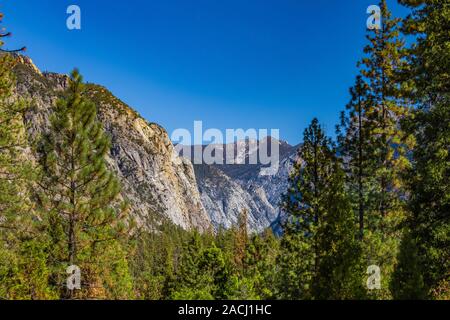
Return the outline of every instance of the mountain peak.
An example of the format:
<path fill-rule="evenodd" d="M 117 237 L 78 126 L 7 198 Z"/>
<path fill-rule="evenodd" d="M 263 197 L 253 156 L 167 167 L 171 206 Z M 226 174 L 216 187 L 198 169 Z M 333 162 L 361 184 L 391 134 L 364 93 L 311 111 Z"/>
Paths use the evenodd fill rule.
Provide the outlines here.
<path fill-rule="evenodd" d="M 12 54 L 17 61 L 22 64 L 29 67 L 30 68 L 35 72 L 40 75 L 42 75 L 42 73 L 40 70 L 34 63 L 30 57 L 21 54 L 15 53 Z"/>

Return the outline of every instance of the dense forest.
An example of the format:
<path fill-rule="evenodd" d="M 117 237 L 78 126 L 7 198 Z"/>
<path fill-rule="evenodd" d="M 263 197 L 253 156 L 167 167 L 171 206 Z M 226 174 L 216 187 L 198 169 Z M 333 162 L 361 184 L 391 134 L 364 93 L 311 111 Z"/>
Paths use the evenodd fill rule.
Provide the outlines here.
<path fill-rule="evenodd" d="M 86 96 L 82 77 L 76 69 L 72 74 L 69 87 L 55 106 L 49 131 L 35 139 L 28 137 L 23 116 L 29 105 L 29 97 L 15 98 L 14 55 L 3 53 L 0 59 L 0 299 L 289 299 L 450 299 L 450 0 L 398 0 L 411 11 L 406 18 L 394 18 L 383 0 L 380 4 L 383 28 L 369 31 L 363 59 L 359 63 L 348 105 L 342 108 L 341 121 L 336 127 L 336 139 L 329 138 L 318 120 L 314 119 L 304 132 L 303 141 L 282 202 L 284 212 L 281 235 L 275 235 L 270 228 L 261 234 L 250 234 L 247 225 L 247 211 L 242 212 L 238 224 L 231 229 L 206 232 L 186 231 L 168 221 L 158 224 L 152 232 L 141 230 L 130 216 L 126 200 L 119 196 L 121 186 L 116 176 L 109 170 L 105 157 L 110 151 L 111 141 L 97 118 L 97 105 Z M 81 272 L 81 287 L 71 291 L 67 286 L 68 266 L 77 266 Z M 36 161 L 27 155 L 33 152 L 39 155 Z M 11 34 L 2 31 L 0 41 Z"/>

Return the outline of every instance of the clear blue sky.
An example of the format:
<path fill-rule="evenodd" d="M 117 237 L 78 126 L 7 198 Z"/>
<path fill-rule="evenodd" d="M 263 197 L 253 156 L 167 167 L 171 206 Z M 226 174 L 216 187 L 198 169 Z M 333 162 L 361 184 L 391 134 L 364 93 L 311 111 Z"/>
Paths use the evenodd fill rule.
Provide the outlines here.
<path fill-rule="evenodd" d="M 102 84 L 152 122 L 158 122 L 170 132 L 177 128 L 192 129 L 194 120 L 202 120 L 206 128 L 257 128 L 280 129 L 280 137 L 294 144 L 301 141 L 302 132 L 313 117 L 317 116 L 332 135 L 341 111 L 349 99 L 348 89 L 353 83 L 356 72 L 356 63 L 361 56 L 366 34 L 367 7 L 378 0 L 159 0 L 108 1 L 104 0 L 16 0 L 1 2 L 0 10 L 5 13 L 4 26 L 15 35 L 8 42 L 9 47 L 24 45 L 28 47 L 28 54 L 42 70 L 67 73 L 74 67 L 79 67 L 86 81 Z M 82 11 L 82 31 L 69 31 L 66 27 L 66 10 L 69 4 L 78 4 Z M 400 16 L 406 12 L 392 0 L 388 4 Z"/>

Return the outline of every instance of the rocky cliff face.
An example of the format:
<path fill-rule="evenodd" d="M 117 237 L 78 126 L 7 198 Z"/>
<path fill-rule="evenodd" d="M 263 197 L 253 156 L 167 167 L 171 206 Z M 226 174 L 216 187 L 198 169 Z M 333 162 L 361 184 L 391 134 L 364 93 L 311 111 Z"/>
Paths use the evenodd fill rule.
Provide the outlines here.
<path fill-rule="evenodd" d="M 186 229 L 196 228 L 202 231 L 220 227 L 229 228 L 237 223 L 240 213 L 245 209 L 249 214 L 248 226 L 253 231 L 259 232 L 270 226 L 275 226 L 279 219 L 281 195 L 287 190 L 289 173 L 295 160 L 297 148 L 281 141 L 275 141 L 278 145 L 280 153 L 280 169 L 273 175 L 262 174 L 267 168 L 262 165 L 248 164 L 248 160 L 262 147 L 267 150 L 268 139 L 259 142 L 239 141 L 231 146 L 235 153 L 236 165 L 192 165 L 191 160 L 178 155 L 165 130 L 157 124 L 147 122 L 132 109 L 113 95 L 104 87 L 88 83 L 86 93 L 98 107 L 98 117 L 112 141 L 112 148 L 107 160 L 111 169 L 115 171 L 123 186 L 122 197 L 130 202 L 133 214 L 138 224 L 149 229 L 163 219 L 167 219 Z M 52 73 L 43 73 L 26 57 L 17 55 L 18 63 L 15 69 L 18 81 L 17 90 L 18 95 L 32 100 L 31 109 L 26 115 L 26 121 L 31 139 L 35 139 L 48 128 L 52 108 L 68 84 L 68 76 Z M 217 145 L 217 150 L 223 153 L 227 146 Z"/>
<path fill-rule="evenodd" d="M 111 137 L 112 147 L 108 160 L 110 167 L 115 171 L 122 183 L 123 187 L 122 196 L 130 201 L 132 213 L 140 225 L 148 228 L 165 218 L 186 229 L 196 228 L 203 232 L 211 227 L 211 221 L 203 205 L 199 194 L 193 167 L 190 161 L 177 155 L 166 131 L 157 124 L 147 122 L 134 111 L 124 103 L 115 97 L 106 89 L 100 86 L 89 84 L 86 93 L 99 107 L 98 116 L 106 131 Z M 31 109 L 26 115 L 26 120 L 31 138 L 35 138 L 48 128 L 50 114 L 55 103 L 68 83 L 67 76 L 50 73 L 41 73 L 28 57 L 18 56 L 19 62 L 15 69 L 18 81 L 17 90 L 18 95 L 31 98 Z"/>
<path fill-rule="evenodd" d="M 247 141 L 238 141 L 231 149 L 235 150 L 236 164 L 226 165 L 212 165 L 202 164 L 194 166 L 202 202 L 209 215 L 214 226 L 228 228 L 236 223 L 241 212 L 246 209 L 249 214 L 248 226 L 251 230 L 258 232 L 270 226 L 275 228 L 280 214 L 280 205 L 282 194 L 287 191 L 289 173 L 297 156 L 297 146 L 292 146 L 282 141 L 274 141 L 279 145 L 280 163 L 278 171 L 272 175 L 265 175 L 266 166 L 257 164 L 248 164 L 253 153 L 258 153 L 260 148 L 267 149 L 263 144 L 269 143 L 267 139 L 256 143 Z M 216 150 L 223 152 L 227 146 L 218 146 Z"/>

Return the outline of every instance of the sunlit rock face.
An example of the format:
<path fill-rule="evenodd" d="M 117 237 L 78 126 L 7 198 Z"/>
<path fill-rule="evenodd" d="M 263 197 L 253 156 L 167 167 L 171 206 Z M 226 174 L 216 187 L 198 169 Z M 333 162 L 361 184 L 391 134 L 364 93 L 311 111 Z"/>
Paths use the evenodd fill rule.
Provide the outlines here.
<path fill-rule="evenodd" d="M 193 168 L 191 162 L 177 155 L 167 133 L 161 126 L 146 121 L 127 105 L 115 97 L 106 89 L 100 86 L 89 84 L 86 88 L 86 94 L 98 107 L 98 117 L 107 133 L 111 137 L 112 147 L 107 160 L 110 167 L 118 176 L 122 184 L 122 197 L 128 200 L 131 206 L 131 213 L 139 225 L 150 230 L 156 224 L 166 218 L 185 229 L 195 228 L 202 232 L 212 228 L 210 219 L 202 204 Z M 30 98 L 32 108 L 26 113 L 26 118 L 30 139 L 36 139 L 39 134 L 48 130 L 49 120 L 53 107 L 63 91 L 68 86 L 68 76 L 51 73 L 42 73 L 32 62 L 29 58 L 18 56 L 18 63 L 14 69 L 17 76 L 17 94 L 23 97 Z"/>
<path fill-rule="evenodd" d="M 232 147 L 235 151 L 235 164 L 216 165 L 196 164 L 194 167 L 203 205 L 208 213 L 215 228 L 229 228 L 237 223 L 240 213 L 246 209 L 248 213 L 248 226 L 251 231 L 260 232 L 266 228 L 276 225 L 281 212 L 280 205 L 283 193 L 287 191 L 289 173 L 297 156 L 297 146 L 292 146 L 283 141 L 273 140 L 278 144 L 279 154 L 279 167 L 273 174 L 267 175 L 267 165 L 253 164 L 249 161 L 254 153 L 258 153 L 261 148 L 267 150 L 266 144 L 271 140 L 264 139 L 256 143 L 250 140 L 236 142 Z M 228 146 L 218 146 L 218 152 L 225 150 Z"/>
<path fill-rule="evenodd" d="M 231 147 L 235 152 L 235 164 L 212 165 L 200 164 L 193 165 L 191 160 L 177 153 L 166 131 L 159 125 L 145 120 L 131 108 L 117 98 L 105 88 L 99 85 L 87 84 L 85 93 L 98 107 L 98 117 L 112 141 L 112 148 L 107 160 L 110 167 L 118 176 L 122 184 L 122 197 L 130 202 L 132 214 L 139 225 L 150 230 L 155 225 L 166 219 L 186 229 L 197 229 L 202 232 L 209 230 L 217 230 L 222 227 L 229 228 L 236 224 L 242 211 L 247 210 L 249 218 L 248 225 L 251 231 L 259 232 L 275 224 L 280 215 L 280 203 L 282 195 L 287 189 L 289 173 L 296 158 L 297 146 L 292 146 L 285 142 L 270 138 L 266 138 L 259 141 L 247 140 L 235 142 Z M 65 75 L 40 71 L 28 57 L 17 56 L 18 63 L 15 69 L 17 77 L 17 95 L 31 99 L 31 109 L 25 114 L 30 140 L 35 139 L 48 129 L 50 116 L 54 105 L 68 84 L 69 78 Z M 267 166 L 256 164 L 249 164 L 249 159 L 272 142 L 278 144 L 279 154 L 279 169 L 273 174 L 267 176 Z M 227 145 L 216 145 L 218 152 L 225 152 Z"/>

